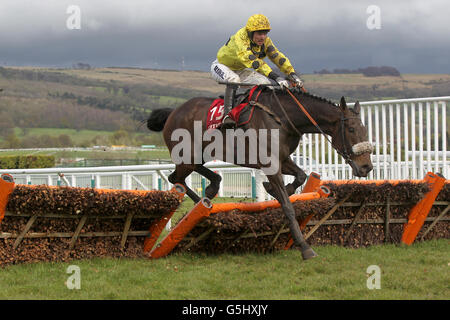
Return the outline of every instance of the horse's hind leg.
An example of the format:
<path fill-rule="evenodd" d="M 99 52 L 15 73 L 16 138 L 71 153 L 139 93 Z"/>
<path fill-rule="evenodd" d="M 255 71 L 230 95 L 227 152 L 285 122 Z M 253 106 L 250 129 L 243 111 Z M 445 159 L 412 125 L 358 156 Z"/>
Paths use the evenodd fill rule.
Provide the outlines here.
<path fill-rule="evenodd" d="M 194 171 L 207 178 L 211 182 L 205 190 L 205 194 L 207 198 L 212 199 L 215 197 L 218 192 L 220 187 L 220 183 L 222 179 L 220 175 L 207 168 L 202 165 L 196 165 Z"/>
<path fill-rule="evenodd" d="M 189 188 L 185 182 L 186 177 L 190 175 L 194 170 L 192 167 L 193 166 L 177 165 L 175 171 L 171 174 L 170 174 L 168 178 L 169 182 L 173 184 L 178 183 L 182 184 L 186 189 L 186 194 L 196 203 L 200 201 L 201 199 L 193 190 Z"/>
<path fill-rule="evenodd" d="M 307 176 L 303 170 L 297 166 L 295 162 L 289 157 L 289 158 L 285 160 L 282 164 L 282 174 L 295 176 L 295 178 L 293 182 L 285 186 L 288 196 L 294 194 L 297 188 L 301 186 L 305 181 Z M 271 196 L 275 197 L 272 185 L 268 182 L 264 182 L 263 185 L 266 190 Z"/>

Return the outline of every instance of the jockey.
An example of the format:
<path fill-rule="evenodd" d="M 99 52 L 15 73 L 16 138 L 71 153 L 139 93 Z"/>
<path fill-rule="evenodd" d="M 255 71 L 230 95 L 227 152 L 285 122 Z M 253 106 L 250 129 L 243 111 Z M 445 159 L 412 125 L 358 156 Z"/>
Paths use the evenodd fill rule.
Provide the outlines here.
<path fill-rule="evenodd" d="M 303 82 L 296 73 L 288 58 L 275 47 L 272 41 L 267 35 L 271 29 L 268 18 L 261 14 L 254 14 L 248 20 L 246 26 L 237 31 L 237 33 L 230 37 L 226 44 L 220 48 L 217 54 L 217 59 L 212 63 L 211 68 L 212 77 L 217 81 L 256 84 L 271 84 L 269 78 L 275 80 L 281 88 L 289 88 L 289 82 L 284 78 L 273 72 L 270 66 L 263 60 L 266 56 L 292 81 L 296 83 L 298 87 L 303 87 Z M 234 122 L 228 115 L 233 106 L 233 88 L 227 85 L 224 100 L 224 117 L 222 122 L 227 127 L 234 126 Z"/>

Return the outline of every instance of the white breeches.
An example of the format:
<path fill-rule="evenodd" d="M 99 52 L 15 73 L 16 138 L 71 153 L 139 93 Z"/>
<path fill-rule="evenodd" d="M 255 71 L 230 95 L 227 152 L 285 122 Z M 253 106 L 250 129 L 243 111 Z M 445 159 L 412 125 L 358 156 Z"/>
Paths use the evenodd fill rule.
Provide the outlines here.
<path fill-rule="evenodd" d="M 224 65 L 219 63 L 217 59 L 211 64 L 211 74 L 214 80 L 219 81 L 243 83 L 255 84 L 271 84 L 270 80 L 265 76 L 257 72 L 253 69 L 246 69 L 234 71 L 228 67 Z"/>

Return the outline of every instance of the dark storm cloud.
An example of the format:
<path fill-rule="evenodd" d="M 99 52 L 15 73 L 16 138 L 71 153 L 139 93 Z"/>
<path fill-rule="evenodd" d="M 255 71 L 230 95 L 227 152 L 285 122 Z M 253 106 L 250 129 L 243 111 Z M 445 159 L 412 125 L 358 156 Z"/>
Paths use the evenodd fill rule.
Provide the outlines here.
<path fill-rule="evenodd" d="M 96 66 L 129 66 L 180 69 L 183 59 L 186 69 L 207 70 L 219 47 L 235 32 L 246 23 L 247 18 L 254 13 L 262 13 L 268 16 L 272 26 L 271 37 L 280 50 L 288 56 L 296 68 L 302 72 L 310 72 L 324 68 L 355 68 L 373 65 L 391 65 L 406 73 L 450 73 L 450 64 L 447 58 L 450 52 L 450 25 L 448 17 L 450 6 L 447 1 L 354 1 L 211 1 L 204 0 L 184 1 L 179 0 L 165 1 L 131 0 L 127 1 L 85 0 L 76 1 L 56 0 L 37 1 L 7 0 L 0 3 L 0 64 L 15 65 L 34 65 L 67 67 L 76 62 L 84 62 Z M 67 30 L 66 21 L 70 15 L 66 11 L 71 4 L 78 5 L 81 11 L 81 30 Z M 368 30 L 366 23 L 369 15 L 366 11 L 369 5 L 377 5 L 381 11 L 381 30 Z"/>

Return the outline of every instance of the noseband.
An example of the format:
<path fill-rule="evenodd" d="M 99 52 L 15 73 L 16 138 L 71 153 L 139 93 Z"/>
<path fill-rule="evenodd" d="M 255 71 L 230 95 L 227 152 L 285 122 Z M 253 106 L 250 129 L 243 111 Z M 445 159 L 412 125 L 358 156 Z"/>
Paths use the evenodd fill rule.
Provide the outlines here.
<path fill-rule="evenodd" d="M 357 156 L 368 152 L 372 153 L 373 149 L 373 145 L 368 141 L 361 142 L 354 145 L 350 147 L 350 153 L 346 145 L 345 132 L 345 121 L 352 119 L 357 119 L 361 121 L 360 117 L 354 116 L 356 117 L 344 117 L 344 113 L 341 113 L 341 121 L 340 119 L 341 127 L 341 135 L 343 147 L 343 152 L 338 151 L 338 148 L 335 148 L 338 153 L 344 158 L 347 163 L 351 165 L 354 162 L 351 158 L 352 154 Z"/>

